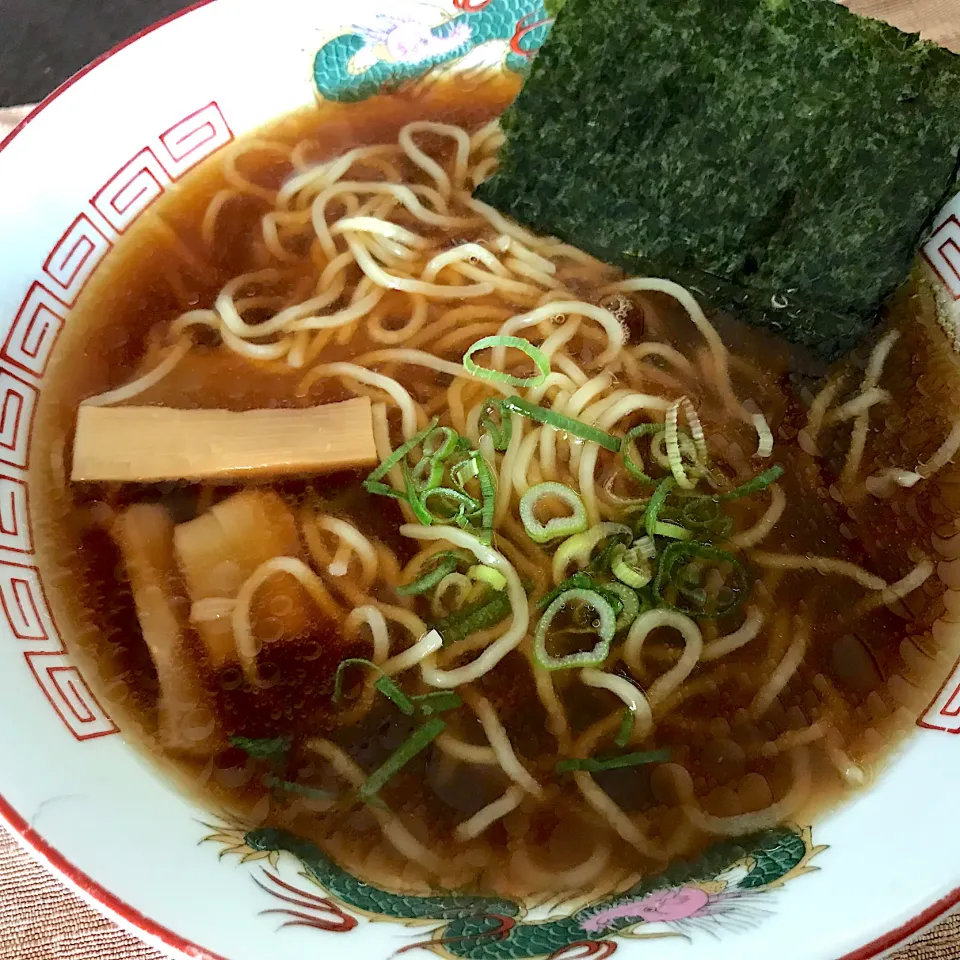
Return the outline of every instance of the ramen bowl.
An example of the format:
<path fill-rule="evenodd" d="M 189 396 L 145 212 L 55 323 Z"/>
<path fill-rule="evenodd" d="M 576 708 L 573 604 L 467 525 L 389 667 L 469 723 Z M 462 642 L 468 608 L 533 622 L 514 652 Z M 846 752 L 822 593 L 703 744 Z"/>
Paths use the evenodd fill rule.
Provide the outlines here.
<path fill-rule="evenodd" d="M 112 252 L 148 211 L 201 164 L 217 163 L 236 139 L 320 99 L 359 102 L 385 89 L 410 89 L 442 77 L 469 98 L 483 75 L 522 75 L 550 28 L 550 16 L 536 0 L 359 0 L 349 6 L 278 0 L 264 17 L 263 5 L 245 0 L 208 0 L 142 33 L 69 80 L 28 117 L 0 146 L 0 180 L 4 193 L 0 289 L 0 715 L 6 734 L 0 782 L 0 813 L 22 844 L 96 907 L 171 957 L 290 960 L 313 954 L 381 960 L 416 947 L 467 960 L 655 954 L 662 960 L 731 960 L 749 955 L 791 960 L 866 960 L 888 954 L 960 904 L 960 834 L 953 825 L 960 715 L 960 673 L 951 656 L 913 652 L 937 678 L 929 694 L 900 677 L 889 685 L 889 706 L 908 713 L 916 727 L 872 786 L 824 818 L 717 843 L 703 854 L 586 903 L 576 890 L 547 905 L 499 900 L 497 909 L 442 893 L 400 891 L 361 882 L 314 846 L 294 842 L 211 809 L 147 757 L 109 685 L 85 656 L 69 578 L 49 547 L 56 541 L 41 489 L 62 469 L 63 451 L 39 430 L 45 395 L 76 359 L 70 350 L 72 309 L 110 266 Z M 960 299 L 959 206 L 953 201 L 938 217 L 922 256 L 941 322 L 927 332 L 951 363 L 954 301 Z M 947 584 L 958 549 L 942 527 L 928 538 Z M 921 403 L 941 402 L 929 391 Z"/>

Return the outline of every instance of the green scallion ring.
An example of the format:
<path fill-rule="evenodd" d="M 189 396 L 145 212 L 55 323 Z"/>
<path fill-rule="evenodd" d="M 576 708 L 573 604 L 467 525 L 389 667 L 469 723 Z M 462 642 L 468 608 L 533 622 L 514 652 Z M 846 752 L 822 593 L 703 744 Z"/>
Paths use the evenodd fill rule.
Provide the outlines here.
<path fill-rule="evenodd" d="M 439 487 L 442 482 L 445 471 L 445 463 L 433 455 L 425 454 L 411 470 L 411 478 L 420 491 L 427 491 Z"/>
<path fill-rule="evenodd" d="M 501 401 L 488 399 L 481 408 L 479 420 L 480 427 L 490 436 L 495 450 L 502 452 L 506 451 L 512 437 L 512 417 L 504 411 Z M 492 416 L 496 412 L 496 420 Z"/>
<path fill-rule="evenodd" d="M 654 485 L 658 482 L 644 472 L 640 463 L 635 461 L 631 452 L 635 446 L 634 442 L 637 438 L 655 435 L 665 430 L 662 424 L 645 423 L 632 428 L 623 438 L 621 442 L 621 452 L 626 469 L 635 479 L 644 484 Z"/>
<path fill-rule="evenodd" d="M 499 591 L 505 590 L 507 583 L 506 577 L 499 571 L 492 567 L 484 565 L 476 565 L 471 567 L 467 572 L 467 576 L 472 580 L 485 583 L 493 589 Z"/>
<path fill-rule="evenodd" d="M 562 580 L 570 563 L 576 561 L 580 569 L 587 568 L 592 572 L 603 572 L 607 567 L 613 546 L 617 543 L 632 542 L 633 534 L 630 528 L 624 524 L 606 521 L 596 524 L 585 531 L 568 538 L 559 546 L 552 559 L 552 567 L 555 583 Z M 611 541 L 593 558 L 593 552 L 599 543 L 605 539 Z"/>
<path fill-rule="evenodd" d="M 645 516 L 645 526 L 647 535 L 652 538 L 658 533 L 657 528 L 660 511 L 676 484 L 675 479 L 671 476 L 661 480 L 647 505 Z"/>
<path fill-rule="evenodd" d="M 519 509 L 520 517 L 527 535 L 537 544 L 543 544 L 555 539 L 568 537 L 584 532 L 588 526 L 587 514 L 581 497 L 571 488 L 565 484 L 554 482 L 546 482 L 530 487 L 520 500 Z M 540 522 L 537 518 L 535 512 L 537 505 L 542 499 L 553 496 L 562 502 L 572 510 L 570 514 L 548 520 L 546 524 Z"/>
<path fill-rule="evenodd" d="M 475 456 L 471 453 L 467 453 L 459 460 L 450 467 L 450 475 L 451 481 L 457 485 L 457 487 L 465 492 L 466 485 L 470 480 L 477 479 L 479 471 L 477 465 Z"/>
<path fill-rule="evenodd" d="M 550 372 L 549 360 L 538 348 L 525 339 L 511 336 L 496 335 L 482 338 L 470 346 L 463 356 L 463 367 L 473 376 L 499 383 L 525 388 L 539 386 L 545 381 Z M 537 368 L 537 374 L 531 377 L 519 378 L 504 372 L 481 367 L 471 358 L 473 354 L 482 350 L 496 347 L 514 348 L 521 351 L 529 357 Z"/>
<path fill-rule="evenodd" d="M 671 606 L 683 613 L 695 618 L 715 619 L 733 612 L 744 602 L 749 592 L 749 576 L 742 562 L 734 555 L 711 545 L 697 541 L 672 543 L 663 551 L 653 583 L 653 592 L 658 605 Z M 699 559 L 716 564 L 727 564 L 732 572 L 732 582 L 725 585 L 731 596 L 730 600 L 711 609 L 706 608 L 706 594 L 703 594 L 704 603 L 693 606 L 668 601 L 664 591 L 669 586 L 675 587 L 679 595 L 696 602 L 697 592 L 691 585 L 680 581 L 678 567 L 682 564 L 687 564 Z"/>
<path fill-rule="evenodd" d="M 697 497 L 686 502 L 681 509 L 681 517 L 684 524 L 688 527 L 696 529 L 708 529 L 719 519 L 721 512 L 719 500 L 713 497 Z"/>
<path fill-rule="evenodd" d="M 422 443 L 425 456 L 431 457 L 438 461 L 446 460 L 456 449 L 460 438 L 458 433 L 450 427 L 436 426 L 427 434 Z M 435 440 L 436 445 L 435 450 L 430 443 Z"/>
<path fill-rule="evenodd" d="M 534 656 L 538 665 L 549 671 L 601 666 L 609 655 L 611 643 L 616 629 L 616 617 L 610 604 L 597 591 L 575 588 L 562 593 L 547 607 L 536 628 L 534 640 Z M 600 639 L 593 649 L 555 658 L 546 649 L 547 634 L 552 622 L 568 604 L 577 601 L 587 604 L 596 612 L 599 619 L 598 632 Z"/>
<path fill-rule="evenodd" d="M 611 594 L 617 597 L 621 603 L 621 610 L 617 616 L 615 626 L 617 632 L 628 628 L 640 613 L 640 599 L 635 591 L 623 583 L 616 581 L 603 584 L 602 588 L 603 594 Z"/>
<path fill-rule="evenodd" d="M 423 504 L 419 488 L 413 479 L 411 470 L 407 461 L 403 460 L 400 465 L 404 481 L 407 502 L 420 524 L 430 526 L 434 521 L 433 517 Z"/>
<path fill-rule="evenodd" d="M 614 552 L 611 564 L 611 571 L 616 578 L 624 584 L 634 589 L 638 589 L 647 585 L 653 578 L 653 570 L 650 560 L 636 547 L 622 547 Z"/>
<path fill-rule="evenodd" d="M 479 515 L 482 509 L 482 504 L 474 498 L 463 492 L 450 487 L 437 487 L 423 492 L 421 502 L 430 515 L 433 523 L 455 523 L 460 526 L 467 526 L 473 518 Z M 434 500 L 440 500 L 446 509 L 446 513 L 440 513 L 430 508 L 429 503 Z"/>

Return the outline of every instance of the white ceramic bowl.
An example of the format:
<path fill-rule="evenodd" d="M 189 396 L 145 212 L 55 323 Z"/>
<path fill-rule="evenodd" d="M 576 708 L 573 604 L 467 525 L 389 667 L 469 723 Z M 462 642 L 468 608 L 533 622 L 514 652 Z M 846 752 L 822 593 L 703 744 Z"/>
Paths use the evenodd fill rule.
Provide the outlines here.
<path fill-rule="evenodd" d="M 384 960 L 444 924 L 417 930 L 364 908 L 363 893 L 346 893 L 335 870 L 272 849 L 268 838 L 247 836 L 198 807 L 133 749 L 96 694 L 97 680 L 74 661 L 54 592 L 44 590 L 44 566 L 32 550 L 39 517 L 30 510 L 31 474 L 50 452 L 32 443 L 35 409 L 50 380 L 44 376 L 78 295 L 136 217 L 189 170 L 235 138 L 323 94 L 346 99 L 367 95 L 384 82 L 481 62 L 521 70 L 550 27 L 538 0 L 357 0 L 341 5 L 328 0 L 206 0 L 120 46 L 55 92 L 4 143 L 0 151 L 0 641 L 0 728 L 4 729 L 0 785 L 0 812 L 21 841 L 100 908 L 173 957 L 298 960 L 306 956 Z M 960 672 L 943 668 L 944 688 L 878 786 L 821 823 L 750 856 L 729 853 L 718 866 L 705 861 L 618 899 L 566 916 L 516 913 L 497 936 L 449 942 L 448 953 L 478 960 L 524 960 L 535 955 L 606 956 L 613 950 L 665 960 L 739 960 L 747 956 L 784 960 L 864 960 L 880 956 L 933 923 L 960 902 L 960 831 L 955 828 L 960 720 Z M 942 282 L 946 303 L 960 298 L 960 221 L 950 207 L 924 252 Z M 284 917 L 262 912 L 289 906 L 272 894 L 293 895 L 276 881 L 296 889 L 316 925 L 279 928 Z M 687 935 L 643 943 L 621 937 L 627 915 L 634 938 L 677 932 L 662 920 L 704 920 L 678 928 Z"/>

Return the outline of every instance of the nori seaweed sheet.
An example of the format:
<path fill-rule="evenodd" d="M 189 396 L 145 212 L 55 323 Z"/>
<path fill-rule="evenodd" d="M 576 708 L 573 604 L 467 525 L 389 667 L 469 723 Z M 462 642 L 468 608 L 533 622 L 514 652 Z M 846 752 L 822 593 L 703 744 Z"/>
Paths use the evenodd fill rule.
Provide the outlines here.
<path fill-rule="evenodd" d="M 828 0 L 567 0 L 517 100 L 501 121 L 507 136 L 497 174 L 478 188 L 477 196 L 537 231 L 557 236 L 631 272 L 666 276 L 688 285 L 715 306 L 767 327 L 831 360 L 850 349 L 875 323 L 880 305 L 905 279 L 933 216 L 954 188 L 960 145 L 960 57 L 878 21 L 858 16 Z"/>

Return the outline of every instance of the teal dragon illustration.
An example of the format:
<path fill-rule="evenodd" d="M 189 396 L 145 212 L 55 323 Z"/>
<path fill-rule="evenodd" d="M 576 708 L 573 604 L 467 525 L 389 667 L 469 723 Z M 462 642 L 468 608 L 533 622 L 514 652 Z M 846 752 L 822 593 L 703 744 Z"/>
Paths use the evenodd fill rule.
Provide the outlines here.
<path fill-rule="evenodd" d="M 325 42 L 314 57 L 313 72 L 316 90 L 324 100 L 354 102 L 419 79 L 435 69 L 448 66 L 479 47 L 489 44 L 507 70 L 523 74 L 548 33 L 552 21 L 541 0 L 453 0 L 454 14 L 442 13 L 438 7 L 423 5 L 424 16 L 416 18 L 404 14 L 380 15 Z M 441 21 L 430 26 L 430 19 Z"/>
<path fill-rule="evenodd" d="M 715 933 L 722 929 L 741 930 L 757 923 L 770 912 L 763 895 L 790 879 L 814 869 L 808 864 L 823 848 L 813 847 L 809 829 L 784 826 L 716 844 L 694 861 L 675 863 L 661 873 L 642 879 L 627 891 L 580 908 L 568 915 L 528 921 L 524 905 L 506 898 L 451 894 L 424 896 L 396 893 L 356 878 L 334 862 L 314 843 L 277 828 L 223 829 L 209 838 L 230 845 L 247 858 L 276 860 L 283 853 L 293 856 L 301 867 L 301 876 L 315 884 L 322 895 L 301 890 L 266 870 L 264 875 L 271 885 L 256 881 L 269 894 L 299 910 L 285 908 L 262 911 L 289 917 L 284 926 L 307 926 L 328 931 L 347 932 L 359 923 L 353 913 L 405 923 L 437 922 L 439 926 L 428 939 L 401 947 L 399 953 L 423 947 L 460 960 L 525 960 L 537 957 L 557 957 L 574 947 L 582 949 L 578 956 L 608 956 L 617 948 L 612 936 L 643 937 L 642 927 L 658 924 L 651 936 L 677 935 L 688 936 L 699 928 Z"/>

